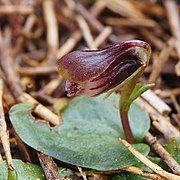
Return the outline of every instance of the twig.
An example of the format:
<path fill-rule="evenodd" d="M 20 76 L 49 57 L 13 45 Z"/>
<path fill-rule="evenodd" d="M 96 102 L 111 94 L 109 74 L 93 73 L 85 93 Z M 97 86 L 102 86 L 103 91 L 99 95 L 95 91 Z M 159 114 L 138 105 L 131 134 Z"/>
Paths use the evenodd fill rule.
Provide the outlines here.
<path fill-rule="evenodd" d="M 156 128 L 157 129 L 164 135 L 166 139 L 169 139 L 173 137 L 180 137 L 180 132 L 170 123 L 169 118 L 170 117 L 165 117 L 163 116 L 159 113 L 149 104 L 144 100 L 141 98 L 139 98 L 134 101 L 143 109 L 147 112 L 148 112 L 153 121 L 152 122 L 152 123 Z"/>
<path fill-rule="evenodd" d="M 161 114 L 166 116 L 171 112 L 171 108 L 160 98 L 151 90 L 149 90 L 147 91 L 141 95 L 143 98 L 144 99 L 153 107 Z"/>
<path fill-rule="evenodd" d="M 165 179 L 174 180 L 180 180 L 180 176 L 175 175 L 171 173 L 167 172 L 160 167 L 156 164 L 152 162 L 143 155 L 136 150 L 133 146 L 126 141 L 120 138 L 119 137 L 120 142 L 132 153 L 135 157 L 148 167 L 156 173 L 161 176 L 165 178 Z"/>
<path fill-rule="evenodd" d="M 5 153 L 8 165 L 8 168 L 12 170 L 14 169 L 14 165 L 12 159 L 10 148 L 9 137 L 7 130 L 7 126 L 6 124 L 4 112 L 3 107 L 3 82 L 1 78 L 0 81 L 0 136 L 2 143 Z"/>
<path fill-rule="evenodd" d="M 34 8 L 30 6 L 18 5 L 1 5 L 0 8 L 0 15 L 8 15 L 18 13 L 24 15 L 28 15 L 32 13 L 33 13 L 34 9 Z"/>
<path fill-rule="evenodd" d="M 61 178 L 59 174 L 57 165 L 55 163 L 51 157 L 44 154 L 40 152 L 37 152 L 38 157 L 41 165 L 44 171 L 45 175 L 47 179 L 48 180 L 60 180 Z"/>
<path fill-rule="evenodd" d="M 23 102 L 28 102 L 33 104 L 36 105 L 34 109 L 33 108 L 33 112 L 40 116 L 42 118 L 48 121 L 54 125 L 59 125 L 63 124 L 63 123 L 62 119 L 55 114 L 47 108 L 41 104 L 31 96 L 30 95 L 26 93 L 22 93 L 18 98 L 18 101 Z"/>
<path fill-rule="evenodd" d="M 158 141 L 155 137 L 154 137 L 148 132 L 145 137 L 145 140 L 154 150 L 166 163 L 171 169 L 174 173 L 180 175 L 180 166 L 174 159 L 163 147 Z"/>
<path fill-rule="evenodd" d="M 51 65 L 55 65 L 56 63 L 56 58 L 57 50 L 59 46 L 59 40 L 58 29 L 58 25 L 55 12 L 54 1 L 52 0 L 44 0 L 43 3 L 43 11 L 47 28 L 47 37 L 48 51 L 48 55 L 47 55 L 49 62 Z"/>
<path fill-rule="evenodd" d="M 161 176 L 157 174 L 152 173 L 144 171 L 144 170 L 134 166 L 130 166 L 122 169 L 123 170 L 134 174 L 144 177 L 149 178 L 155 180 L 164 180 L 167 178 L 164 178 Z"/>

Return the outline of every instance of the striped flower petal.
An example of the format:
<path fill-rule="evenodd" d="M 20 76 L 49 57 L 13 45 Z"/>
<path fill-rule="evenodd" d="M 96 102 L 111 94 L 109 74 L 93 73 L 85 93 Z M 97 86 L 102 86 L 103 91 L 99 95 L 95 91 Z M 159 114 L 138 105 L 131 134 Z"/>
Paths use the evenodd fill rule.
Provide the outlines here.
<path fill-rule="evenodd" d="M 126 41 L 122 43 L 116 44 L 101 50 L 80 50 L 72 52 L 66 55 L 58 60 L 58 68 L 59 72 L 63 78 L 67 80 L 66 83 L 66 89 L 68 93 L 68 96 L 73 96 L 77 94 L 81 94 L 89 97 L 93 97 L 108 91 L 122 83 L 142 66 L 146 66 L 148 63 L 151 51 L 150 46 L 145 42 L 137 40 L 131 41 Z"/>

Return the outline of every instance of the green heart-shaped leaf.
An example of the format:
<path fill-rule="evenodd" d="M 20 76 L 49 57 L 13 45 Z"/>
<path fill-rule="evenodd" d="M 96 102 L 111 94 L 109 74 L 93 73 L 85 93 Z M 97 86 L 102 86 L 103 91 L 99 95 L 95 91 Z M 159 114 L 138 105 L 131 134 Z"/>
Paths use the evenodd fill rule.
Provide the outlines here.
<path fill-rule="evenodd" d="M 45 122 L 35 122 L 29 112 L 32 110 L 33 106 L 30 104 L 20 104 L 13 107 L 10 112 L 10 119 L 16 131 L 24 142 L 35 149 L 44 152 L 44 153 L 62 161 L 75 165 L 100 170 L 111 170 L 120 169 L 137 163 L 137 159 L 120 143 L 118 139 L 119 137 L 123 138 L 124 134 L 122 128 L 119 117 L 118 103 L 119 99 L 119 95 L 111 95 L 107 100 L 103 100 L 104 96 L 100 96 L 96 98 L 76 97 L 71 102 L 62 112 L 62 117 L 64 121 L 64 124 L 58 128 L 50 129 Z M 132 104 L 129 114 L 131 127 L 137 141 L 141 142 L 150 126 L 150 121 L 148 115 L 137 106 L 138 105 Z M 149 151 L 149 147 L 144 144 L 136 144 L 135 147 L 143 154 L 147 155 Z"/>
<path fill-rule="evenodd" d="M 15 165 L 15 170 L 12 171 L 8 169 L 7 162 L 5 161 L 1 162 L 0 165 L 0 180 L 36 180 L 46 180 L 43 170 L 41 167 L 35 164 L 29 163 L 25 163 L 20 160 L 14 159 L 13 158 L 14 167 Z M 75 175 L 72 173 L 67 171 L 65 168 L 59 167 L 58 170 L 59 173 L 61 178 L 66 177 L 72 177 Z"/>
<path fill-rule="evenodd" d="M 14 171 L 8 170 L 8 168 L 6 162 L 7 161 L 4 161 L 0 163 L 0 179 L 3 180 L 8 180 L 6 179 L 13 180 L 27 180 L 25 179 L 32 180 L 38 179 L 41 180 L 45 180 L 44 172 L 43 172 L 42 168 L 37 165 L 30 163 L 25 163 L 20 160 L 13 160 L 14 166 L 15 166 L 15 170 Z"/>

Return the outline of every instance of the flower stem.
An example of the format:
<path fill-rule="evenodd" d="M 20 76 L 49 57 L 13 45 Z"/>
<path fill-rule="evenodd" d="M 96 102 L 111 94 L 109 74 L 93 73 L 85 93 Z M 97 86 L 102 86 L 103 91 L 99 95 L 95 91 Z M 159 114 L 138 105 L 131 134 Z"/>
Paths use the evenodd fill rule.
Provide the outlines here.
<path fill-rule="evenodd" d="M 120 115 L 122 124 L 126 139 L 129 143 L 135 143 L 135 140 L 132 132 L 130 126 L 128 116 L 128 111 L 120 111 Z"/>

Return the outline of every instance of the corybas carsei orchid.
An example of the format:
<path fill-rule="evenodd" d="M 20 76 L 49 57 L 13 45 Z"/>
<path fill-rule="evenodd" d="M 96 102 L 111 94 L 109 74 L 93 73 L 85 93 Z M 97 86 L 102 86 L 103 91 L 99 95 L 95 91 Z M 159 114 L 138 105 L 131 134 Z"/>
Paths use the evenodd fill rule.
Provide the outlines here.
<path fill-rule="evenodd" d="M 68 96 L 73 96 L 79 94 L 84 95 L 90 97 L 94 97 L 103 93 L 109 91 L 110 93 L 121 87 L 120 113 L 122 123 L 126 138 L 129 142 L 134 143 L 135 141 L 132 133 L 130 127 L 128 119 L 128 111 L 131 103 L 135 99 L 150 87 L 141 83 L 137 83 L 137 81 L 143 72 L 148 63 L 151 53 L 151 49 L 149 45 L 145 42 L 137 40 L 133 40 L 131 41 L 127 41 L 110 46 L 101 50 L 78 50 L 70 53 L 58 60 L 58 70 L 60 74 L 66 81 L 65 89 L 68 93 Z"/>

